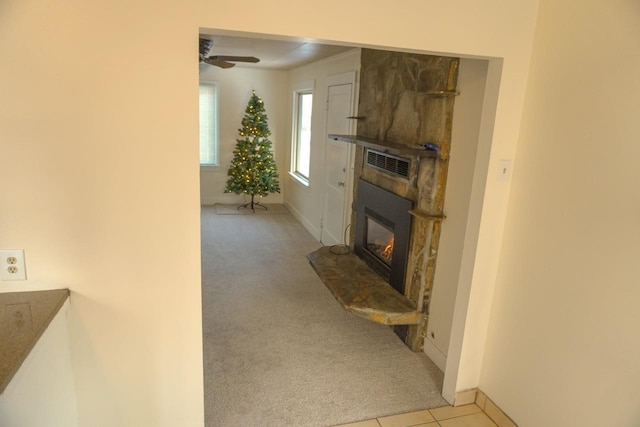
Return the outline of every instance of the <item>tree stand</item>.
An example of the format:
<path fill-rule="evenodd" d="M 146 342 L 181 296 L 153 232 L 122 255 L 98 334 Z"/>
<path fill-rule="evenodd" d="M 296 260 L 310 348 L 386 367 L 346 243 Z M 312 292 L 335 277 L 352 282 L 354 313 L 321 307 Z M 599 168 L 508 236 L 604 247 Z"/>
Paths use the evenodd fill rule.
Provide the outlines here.
<path fill-rule="evenodd" d="M 263 210 L 268 210 L 268 208 L 260 203 L 261 202 L 254 202 L 254 196 L 252 193 L 251 198 L 251 202 L 245 204 L 240 206 L 237 208 L 238 210 L 246 208 L 251 208 L 251 209 L 255 214 L 255 208 L 258 207 L 265 209 Z"/>

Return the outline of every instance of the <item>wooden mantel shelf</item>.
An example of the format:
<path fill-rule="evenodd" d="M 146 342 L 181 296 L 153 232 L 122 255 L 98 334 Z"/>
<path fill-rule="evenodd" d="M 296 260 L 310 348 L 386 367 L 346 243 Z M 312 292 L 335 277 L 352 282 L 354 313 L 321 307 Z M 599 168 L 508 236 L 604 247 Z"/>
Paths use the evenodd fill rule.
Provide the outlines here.
<path fill-rule="evenodd" d="M 365 262 L 352 253 L 340 255 L 332 253 L 329 247 L 323 247 L 307 255 L 309 261 L 316 272 L 340 304 L 348 311 L 354 314 L 378 323 L 389 325 L 406 325 L 419 324 L 422 318 L 422 314 L 416 310 L 416 306 L 407 298 L 399 293 L 367 266 Z"/>
<path fill-rule="evenodd" d="M 413 147 L 397 143 L 386 141 L 382 141 L 358 135 L 351 135 L 329 134 L 328 137 L 335 140 L 360 145 L 364 147 L 369 148 L 394 155 L 410 155 L 420 157 L 426 157 L 433 158 L 438 157 L 438 152 L 427 150 L 423 148 L 413 148 Z"/>

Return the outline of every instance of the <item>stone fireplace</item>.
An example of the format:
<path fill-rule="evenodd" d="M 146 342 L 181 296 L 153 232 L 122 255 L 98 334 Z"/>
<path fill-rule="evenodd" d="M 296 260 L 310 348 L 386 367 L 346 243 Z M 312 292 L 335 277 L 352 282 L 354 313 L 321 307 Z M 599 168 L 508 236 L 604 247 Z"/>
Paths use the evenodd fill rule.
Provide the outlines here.
<path fill-rule="evenodd" d="M 335 255 L 325 248 L 309 255 L 311 263 L 325 283 L 347 310 L 377 322 L 393 325 L 395 331 L 414 352 L 422 349 L 429 313 L 429 304 L 436 264 L 441 224 L 444 219 L 443 208 L 455 97 L 457 93 L 458 58 L 444 57 L 363 49 L 361 57 L 360 90 L 356 135 L 332 135 L 335 139 L 356 145 L 351 237 L 351 248 L 364 262 L 353 254 Z M 408 235 L 399 240 L 397 224 L 401 218 L 408 226 Z"/>

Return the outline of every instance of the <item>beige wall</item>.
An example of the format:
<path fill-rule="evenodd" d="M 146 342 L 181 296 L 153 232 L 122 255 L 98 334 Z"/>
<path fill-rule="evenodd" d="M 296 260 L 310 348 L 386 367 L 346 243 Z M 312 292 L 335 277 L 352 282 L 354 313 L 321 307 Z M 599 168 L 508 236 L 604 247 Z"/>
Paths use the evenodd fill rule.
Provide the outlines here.
<path fill-rule="evenodd" d="M 478 254 L 463 261 L 466 284 L 459 288 L 453 323 L 456 357 L 445 385 L 449 399 L 457 388 L 478 385 L 488 314 L 487 301 L 491 302 L 509 185 L 484 184 L 482 169 L 495 167 L 499 159 L 513 155 L 518 133 L 537 6 L 536 0 L 507 3 L 495 0 L 430 3 L 414 0 L 391 6 L 386 0 L 297 4 L 293 9 L 288 1 L 179 1 L 175 0 L 127 2 L 7 0 L 0 3 L 0 88 L 1 174 L 4 185 L 0 204 L 0 248 L 25 248 L 29 281 L 0 285 L 1 290 L 69 287 L 72 291 L 69 319 L 71 349 L 81 426 L 194 426 L 203 425 L 199 215 L 200 196 L 197 144 L 197 37 L 199 27 L 283 35 L 423 51 L 505 58 L 489 64 L 489 78 L 494 98 L 489 97 L 487 114 L 481 125 L 481 153 L 484 157 L 478 188 L 473 191 L 471 209 L 484 215 L 474 224 Z M 300 19 L 300 10 L 311 11 L 313 19 Z"/>
<path fill-rule="evenodd" d="M 455 99 L 450 158 L 444 207 L 445 220 L 442 225 L 434 282 L 429 309 L 428 331 L 425 341 L 425 351 L 440 368 L 444 371 L 449 347 L 454 310 L 464 250 L 469 219 L 468 215 L 475 168 L 480 124 L 487 76 L 487 61 L 462 58 L 460 62 L 458 80 L 458 88 L 460 95 Z"/>
<path fill-rule="evenodd" d="M 639 337 L 640 265 L 640 172 L 640 103 L 640 3 L 633 1 L 545 1 L 541 4 L 506 228 L 480 387 L 521 426 L 636 426 L 640 424 L 640 341 Z"/>
<path fill-rule="evenodd" d="M 25 248 L 28 282 L 0 283 L 1 290 L 70 287 L 69 330 L 80 426 L 195 426 L 203 424 L 203 385 L 202 381 L 197 106 L 197 26 L 193 13 L 180 2 L 112 2 L 7 0 L 0 3 L 0 94 L 0 177 L 11 184 L 2 191 L 0 214 L 0 247 Z"/>
<path fill-rule="evenodd" d="M 273 193 L 262 199 L 266 203 L 283 203 L 283 182 L 287 175 L 288 165 L 285 160 L 289 144 L 288 121 L 290 115 L 287 109 L 287 71 L 264 70 L 236 67 L 231 70 L 225 70 L 215 67 L 211 67 L 200 75 L 201 80 L 216 82 L 218 89 L 219 125 L 219 166 L 202 168 L 200 175 L 200 191 L 202 204 L 229 203 L 247 203 L 251 197 L 224 192 L 228 177 L 227 172 L 231 162 L 242 118 L 253 89 L 263 99 L 272 134 L 270 138 L 280 178 L 281 193 Z"/>

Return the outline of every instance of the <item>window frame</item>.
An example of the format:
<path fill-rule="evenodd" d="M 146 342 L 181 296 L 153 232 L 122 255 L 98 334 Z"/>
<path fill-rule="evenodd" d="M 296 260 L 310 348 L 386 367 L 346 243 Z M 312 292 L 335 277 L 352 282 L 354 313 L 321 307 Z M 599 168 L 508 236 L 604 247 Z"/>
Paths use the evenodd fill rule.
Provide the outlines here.
<path fill-rule="evenodd" d="M 290 175 L 305 186 L 309 186 L 310 182 L 311 151 L 312 118 L 310 122 L 309 137 L 309 176 L 304 175 L 298 168 L 299 163 L 299 159 L 301 139 L 301 123 L 302 109 L 301 97 L 305 95 L 311 95 L 311 117 L 313 117 L 314 85 L 313 81 L 300 83 L 294 87 L 293 92 L 292 125 L 291 152 Z"/>
<path fill-rule="evenodd" d="M 200 144 L 200 106 L 199 109 L 199 164 L 201 170 L 216 169 L 220 167 L 220 118 L 219 109 L 220 87 L 217 81 L 205 80 L 199 80 L 199 107 L 200 105 L 200 86 L 210 86 L 215 88 L 214 99 L 214 126 L 215 130 L 213 138 L 213 150 L 215 163 L 201 163 Z"/>

